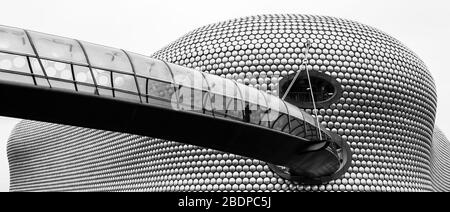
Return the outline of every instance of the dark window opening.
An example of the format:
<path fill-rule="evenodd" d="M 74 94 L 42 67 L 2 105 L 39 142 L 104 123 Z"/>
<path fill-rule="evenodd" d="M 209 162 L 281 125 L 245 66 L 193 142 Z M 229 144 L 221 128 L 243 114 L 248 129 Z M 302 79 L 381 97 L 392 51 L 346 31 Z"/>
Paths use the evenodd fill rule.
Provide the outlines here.
<path fill-rule="evenodd" d="M 311 83 L 313 86 L 313 93 L 315 101 L 324 101 L 330 98 L 335 94 L 335 90 L 334 86 L 330 83 L 320 78 L 315 77 L 311 77 Z M 309 84 L 307 78 L 301 78 L 296 81 L 287 96 L 290 99 L 296 101 L 308 102 L 312 102 L 311 94 Z M 282 89 L 286 90 L 290 82 L 283 85 L 287 87 Z"/>
<path fill-rule="evenodd" d="M 327 107 L 331 104 L 335 102 L 340 98 L 342 91 L 340 84 L 334 79 L 330 76 L 319 72 L 311 71 L 310 76 L 312 88 L 312 92 L 316 103 L 316 107 L 320 108 Z M 305 72 L 300 74 L 296 81 L 291 88 L 286 96 L 285 100 L 290 103 L 295 105 L 301 108 L 313 108 L 313 101 L 307 76 Z M 280 96 L 283 96 L 286 91 L 294 78 L 294 74 L 292 74 L 280 81 Z"/>

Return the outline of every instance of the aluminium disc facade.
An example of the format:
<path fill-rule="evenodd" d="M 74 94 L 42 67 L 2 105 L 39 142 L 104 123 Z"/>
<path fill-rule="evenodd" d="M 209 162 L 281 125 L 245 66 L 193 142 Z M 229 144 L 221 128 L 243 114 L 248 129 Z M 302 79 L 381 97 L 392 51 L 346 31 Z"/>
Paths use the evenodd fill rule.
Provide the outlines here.
<path fill-rule="evenodd" d="M 308 55 L 309 70 L 325 73 L 338 81 L 342 88 L 342 95 L 339 100 L 328 107 L 319 109 L 318 118 L 324 127 L 339 134 L 350 144 L 353 154 L 352 166 L 341 178 L 322 185 L 304 185 L 284 179 L 274 172 L 263 162 L 213 150 L 164 140 L 111 132 L 31 121 L 22 121 L 15 129 L 8 144 L 12 191 L 250 191 L 427 191 L 448 189 L 448 182 L 441 180 L 450 177 L 450 171 L 443 165 L 433 165 L 435 161 L 447 160 L 434 158 L 436 147 L 448 152 L 448 142 L 442 135 L 441 146 L 434 146 L 433 133 L 437 98 L 433 79 L 423 62 L 410 50 L 394 38 L 374 28 L 353 21 L 321 16 L 285 15 L 265 15 L 242 18 L 205 26 L 191 32 L 154 54 L 155 58 L 235 80 L 278 96 L 278 83 L 283 77 L 305 68 L 300 65 L 305 54 L 304 45 L 309 40 L 313 42 Z"/>
<path fill-rule="evenodd" d="M 431 162 L 432 166 L 431 169 L 433 190 L 442 192 L 446 191 L 450 191 L 450 179 L 449 175 L 450 171 L 450 141 L 446 138 L 444 134 L 440 129 L 436 127 L 433 136 L 432 158 Z"/>

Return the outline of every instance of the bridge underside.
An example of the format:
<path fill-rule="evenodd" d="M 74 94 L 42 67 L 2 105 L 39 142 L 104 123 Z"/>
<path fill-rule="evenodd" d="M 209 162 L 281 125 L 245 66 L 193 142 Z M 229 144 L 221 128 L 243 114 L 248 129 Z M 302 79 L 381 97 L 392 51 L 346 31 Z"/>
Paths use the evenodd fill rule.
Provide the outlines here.
<path fill-rule="evenodd" d="M 127 133 L 164 139 L 205 147 L 249 157 L 278 165 L 293 167 L 296 172 L 306 177 L 304 182 L 319 183 L 335 177 L 336 171 L 341 168 L 342 163 L 336 153 L 331 152 L 327 142 L 302 141 L 298 137 L 261 127 L 221 118 L 213 118 L 206 115 L 190 112 L 169 109 L 103 97 L 73 93 L 62 90 L 6 83 L 0 83 L 0 98 L 5 100 L 0 109 L 2 115 L 33 120 Z M 349 154 L 350 151 L 346 149 L 344 154 Z"/>

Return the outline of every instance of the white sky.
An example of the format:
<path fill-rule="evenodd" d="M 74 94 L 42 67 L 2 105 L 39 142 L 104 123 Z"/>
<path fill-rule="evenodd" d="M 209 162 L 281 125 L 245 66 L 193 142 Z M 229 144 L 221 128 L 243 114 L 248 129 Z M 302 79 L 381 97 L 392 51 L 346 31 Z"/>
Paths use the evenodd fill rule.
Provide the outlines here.
<path fill-rule="evenodd" d="M 260 14 L 288 13 L 326 15 L 351 19 L 380 29 L 397 38 L 421 57 L 427 65 L 435 79 L 438 92 L 438 106 L 437 125 L 445 132 L 450 132 L 450 121 L 445 120 L 450 116 L 450 99 L 446 91 L 450 91 L 450 83 L 446 82 L 449 77 L 446 65 L 448 66 L 450 45 L 450 4 L 448 0 L 381 0 L 373 1 L 351 0 L 292 0 L 278 0 L 274 1 L 260 0 L 256 1 L 234 0 L 221 1 L 205 0 L 167 0 L 155 1 L 133 0 L 122 1 L 112 0 L 79 0 L 75 1 L 61 0 L 41 0 L 37 1 L 21 0 L 8 1 L 0 0 L 1 9 L 0 16 L 0 25 L 13 26 L 92 42 L 125 49 L 135 52 L 149 55 L 190 31 L 204 25 L 238 17 Z M 6 153 L 6 142 L 10 132 L 17 120 L 0 117 L 0 191 L 9 191 L 9 174 Z"/>

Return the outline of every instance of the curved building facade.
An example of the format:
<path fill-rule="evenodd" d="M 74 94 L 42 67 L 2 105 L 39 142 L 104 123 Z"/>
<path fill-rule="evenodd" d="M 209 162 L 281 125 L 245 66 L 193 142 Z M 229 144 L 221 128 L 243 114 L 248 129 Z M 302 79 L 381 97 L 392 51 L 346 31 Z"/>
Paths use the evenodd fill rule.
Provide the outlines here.
<path fill-rule="evenodd" d="M 446 138 L 444 134 L 440 129 L 436 127 L 433 136 L 432 154 L 431 165 L 432 183 L 434 191 L 445 192 L 450 191 L 450 178 L 448 177 L 450 172 L 450 141 Z"/>
<path fill-rule="evenodd" d="M 448 190 L 449 183 L 445 180 L 450 174 L 445 164 L 449 143 L 434 127 L 437 97 L 433 80 L 424 63 L 410 50 L 394 38 L 376 29 L 353 21 L 321 16 L 287 15 L 263 15 L 236 19 L 202 27 L 191 32 L 154 54 L 154 58 L 237 81 L 276 96 L 284 94 L 282 82 L 293 74 L 307 69 L 337 81 L 339 95 L 333 95 L 333 102 L 318 104 L 317 117 L 323 128 L 342 137 L 350 146 L 352 153 L 352 161 L 348 171 L 339 178 L 323 184 L 304 184 L 291 180 L 273 166 L 261 161 L 219 151 L 171 141 L 134 135 L 32 121 L 22 121 L 14 130 L 8 143 L 12 191 L 243 191 L 419 191 Z M 314 115 L 312 108 L 304 105 L 305 111 Z M 312 46 L 304 48 L 308 41 Z M 199 129 L 200 133 L 211 129 Z"/>

